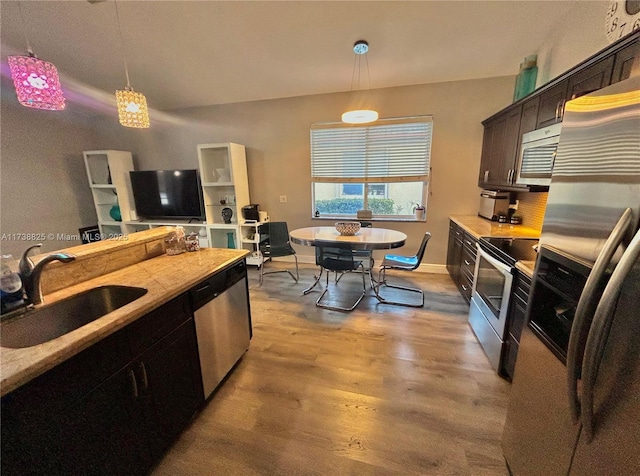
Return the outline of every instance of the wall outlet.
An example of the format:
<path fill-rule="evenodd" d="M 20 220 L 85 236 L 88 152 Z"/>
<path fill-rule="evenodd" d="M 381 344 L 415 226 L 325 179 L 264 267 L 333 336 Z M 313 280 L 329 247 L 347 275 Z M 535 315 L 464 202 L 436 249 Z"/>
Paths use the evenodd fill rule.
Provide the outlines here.
<path fill-rule="evenodd" d="M 280 196 L 279 199 L 280 203 L 287 203 L 287 196 Z"/>

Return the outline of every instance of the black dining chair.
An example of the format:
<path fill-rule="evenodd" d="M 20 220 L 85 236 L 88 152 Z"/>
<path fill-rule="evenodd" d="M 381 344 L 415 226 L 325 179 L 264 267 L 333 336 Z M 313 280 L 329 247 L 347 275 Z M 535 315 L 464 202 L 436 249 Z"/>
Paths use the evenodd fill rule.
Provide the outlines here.
<path fill-rule="evenodd" d="M 324 290 L 316 302 L 316 306 L 328 309 L 342 311 L 352 311 L 360 302 L 366 294 L 365 274 L 362 261 L 356 259 L 352 249 L 348 243 L 330 242 L 324 242 L 320 240 L 316 240 L 315 244 L 316 256 L 316 264 L 326 271 L 326 282 Z M 363 288 L 362 292 L 355 302 L 349 307 L 325 304 L 321 302 L 328 290 L 329 282 L 329 272 L 331 271 L 342 274 L 347 272 L 361 270 Z M 336 279 L 336 285 L 339 280 L 340 279 Z"/>
<path fill-rule="evenodd" d="M 259 227 L 259 233 L 261 237 L 267 237 L 261 241 L 259 247 L 263 257 L 263 261 L 260 267 L 260 285 L 262 284 L 264 275 L 287 272 L 297 283 L 299 279 L 299 273 L 297 256 L 289 240 L 289 234 L 286 222 L 267 222 Z M 293 256 L 295 261 L 295 276 L 287 269 L 282 270 L 264 271 L 266 262 L 275 257 L 284 257 L 286 256 Z"/>
<path fill-rule="evenodd" d="M 416 255 L 412 256 L 404 256 L 387 254 L 382 261 L 378 275 L 378 281 L 375 288 L 375 293 L 380 303 L 412 307 L 424 307 L 424 293 L 421 289 L 389 284 L 387 281 L 386 270 L 414 271 L 418 268 L 423 258 L 428 242 L 431 237 L 431 233 L 426 231 Z M 393 301 L 387 299 L 380 295 L 380 289 L 382 286 L 418 293 L 421 295 L 421 304 L 416 304 L 407 302 Z"/>

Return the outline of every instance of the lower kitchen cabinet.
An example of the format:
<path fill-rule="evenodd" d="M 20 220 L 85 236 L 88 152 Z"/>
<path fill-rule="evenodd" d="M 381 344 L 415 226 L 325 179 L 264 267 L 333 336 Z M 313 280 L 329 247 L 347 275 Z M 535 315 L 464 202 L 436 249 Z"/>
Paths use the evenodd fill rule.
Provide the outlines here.
<path fill-rule="evenodd" d="M 467 302 L 470 302 L 473 284 L 473 277 L 477 252 L 476 247 L 477 239 L 466 232 L 458 225 L 450 220 L 450 226 L 447 256 L 447 269 L 458 289 Z"/>
<path fill-rule="evenodd" d="M 194 323 L 187 294 L 184 294 L 2 398 L 2 475 L 21 474 L 146 474 L 168 446 L 186 425 L 204 401 Z"/>
<path fill-rule="evenodd" d="M 531 278 L 519 271 L 516 274 L 511 297 L 507 320 L 507 331 L 499 373 L 510 380 L 513 379 L 521 334 L 525 323 L 527 304 L 530 292 L 531 284 Z"/>

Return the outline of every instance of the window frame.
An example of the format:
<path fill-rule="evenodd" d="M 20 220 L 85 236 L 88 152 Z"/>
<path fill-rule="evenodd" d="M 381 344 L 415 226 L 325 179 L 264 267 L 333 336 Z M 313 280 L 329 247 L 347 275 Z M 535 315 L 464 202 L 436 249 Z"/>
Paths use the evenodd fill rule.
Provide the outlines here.
<path fill-rule="evenodd" d="M 372 124 L 360 125 L 348 125 L 341 123 L 316 123 L 311 125 L 310 130 L 312 217 L 321 218 L 356 218 L 356 213 L 343 213 L 319 214 L 316 209 L 316 184 L 335 184 L 340 186 L 336 198 L 344 198 L 343 187 L 347 184 L 358 184 L 362 186 L 363 192 L 362 196 L 347 196 L 346 198 L 362 199 L 364 209 L 368 209 L 368 203 L 371 198 L 389 198 L 389 187 L 395 184 L 408 182 L 420 184 L 421 190 L 419 202 L 410 199 L 408 213 L 398 214 L 374 214 L 372 220 L 425 221 L 416 217 L 414 208 L 420 205 L 426 208 L 429 190 L 431 166 L 431 153 L 433 137 L 433 115 L 425 115 L 378 120 Z M 383 196 L 370 196 L 370 186 L 383 185 L 385 191 Z M 354 133 L 354 141 L 350 142 L 349 134 Z M 314 137 L 314 131 L 318 131 L 319 138 Z M 388 176 L 382 175 L 385 170 L 390 172 Z M 409 175 L 401 175 L 406 171 L 410 171 Z M 350 163 L 349 155 L 355 158 Z M 385 132 L 389 139 L 385 141 Z"/>

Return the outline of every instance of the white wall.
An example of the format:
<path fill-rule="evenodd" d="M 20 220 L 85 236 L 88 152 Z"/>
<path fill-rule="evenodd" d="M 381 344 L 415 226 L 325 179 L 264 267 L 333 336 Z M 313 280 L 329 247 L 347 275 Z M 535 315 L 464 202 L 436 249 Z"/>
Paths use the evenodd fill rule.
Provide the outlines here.
<path fill-rule="evenodd" d="M 175 111 L 172 124 L 157 122 L 144 134 L 127 131 L 119 137 L 138 137 L 134 150 L 139 168 L 156 169 L 165 167 L 180 168 L 197 168 L 197 143 L 236 142 L 246 146 L 251 200 L 269 213 L 272 220 L 287 221 L 290 229 L 316 225 L 334 225 L 332 220 L 312 220 L 309 135 L 310 123 L 338 121 L 352 97 L 349 93 L 330 94 L 202 107 Z M 428 263 L 445 264 L 448 231 L 448 216 L 452 214 L 476 214 L 478 198 L 477 178 L 483 131 L 481 121 L 510 102 L 514 78 L 510 76 L 495 78 L 372 90 L 372 102 L 383 118 L 427 114 L 434 115 L 431 194 L 427 204 L 427 222 L 379 222 L 374 226 L 386 226 L 405 232 L 409 238 L 403 253 L 414 253 L 425 231 L 431 231 L 433 236 L 425 259 Z M 311 256 L 314 250 L 298 246 L 298 253 Z M 278 202 L 281 195 L 288 196 L 287 204 Z"/>
<path fill-rule="evenodd" d="M 610 2 L 601 0 L 591 1 L 577 1 L 575 8 L 563 18 L 559 19 L 552 33 L 542 45 L 538 52 L 538 70 L 537 87 L 541 86 L 609 45 L 605 30 L 605 16 Z"/>
<path fill-rule="evenodd" d="M 63 239 L 57 236 L 78 234 L 78 228 L 98 224 L 87 179 L 82 154 L 82 150 L 91 150 L 99 143 L 96 131 L 88 126 L 92 118 L 79 115 L 71 111 L 41 111 L 20 106 L 14 96 L 13 100 L 3 97 L 2 106 L 0 181 L 0 232 L 2 236 L 0 247 L 3 254 L 10 253 L 17 259 L 27 247 L 39 242 L 43 243 L 42 251 L 50 251 L 77 245 L 80 241 Z M 4 92 L 13 91 L 3 87 Z"/>

